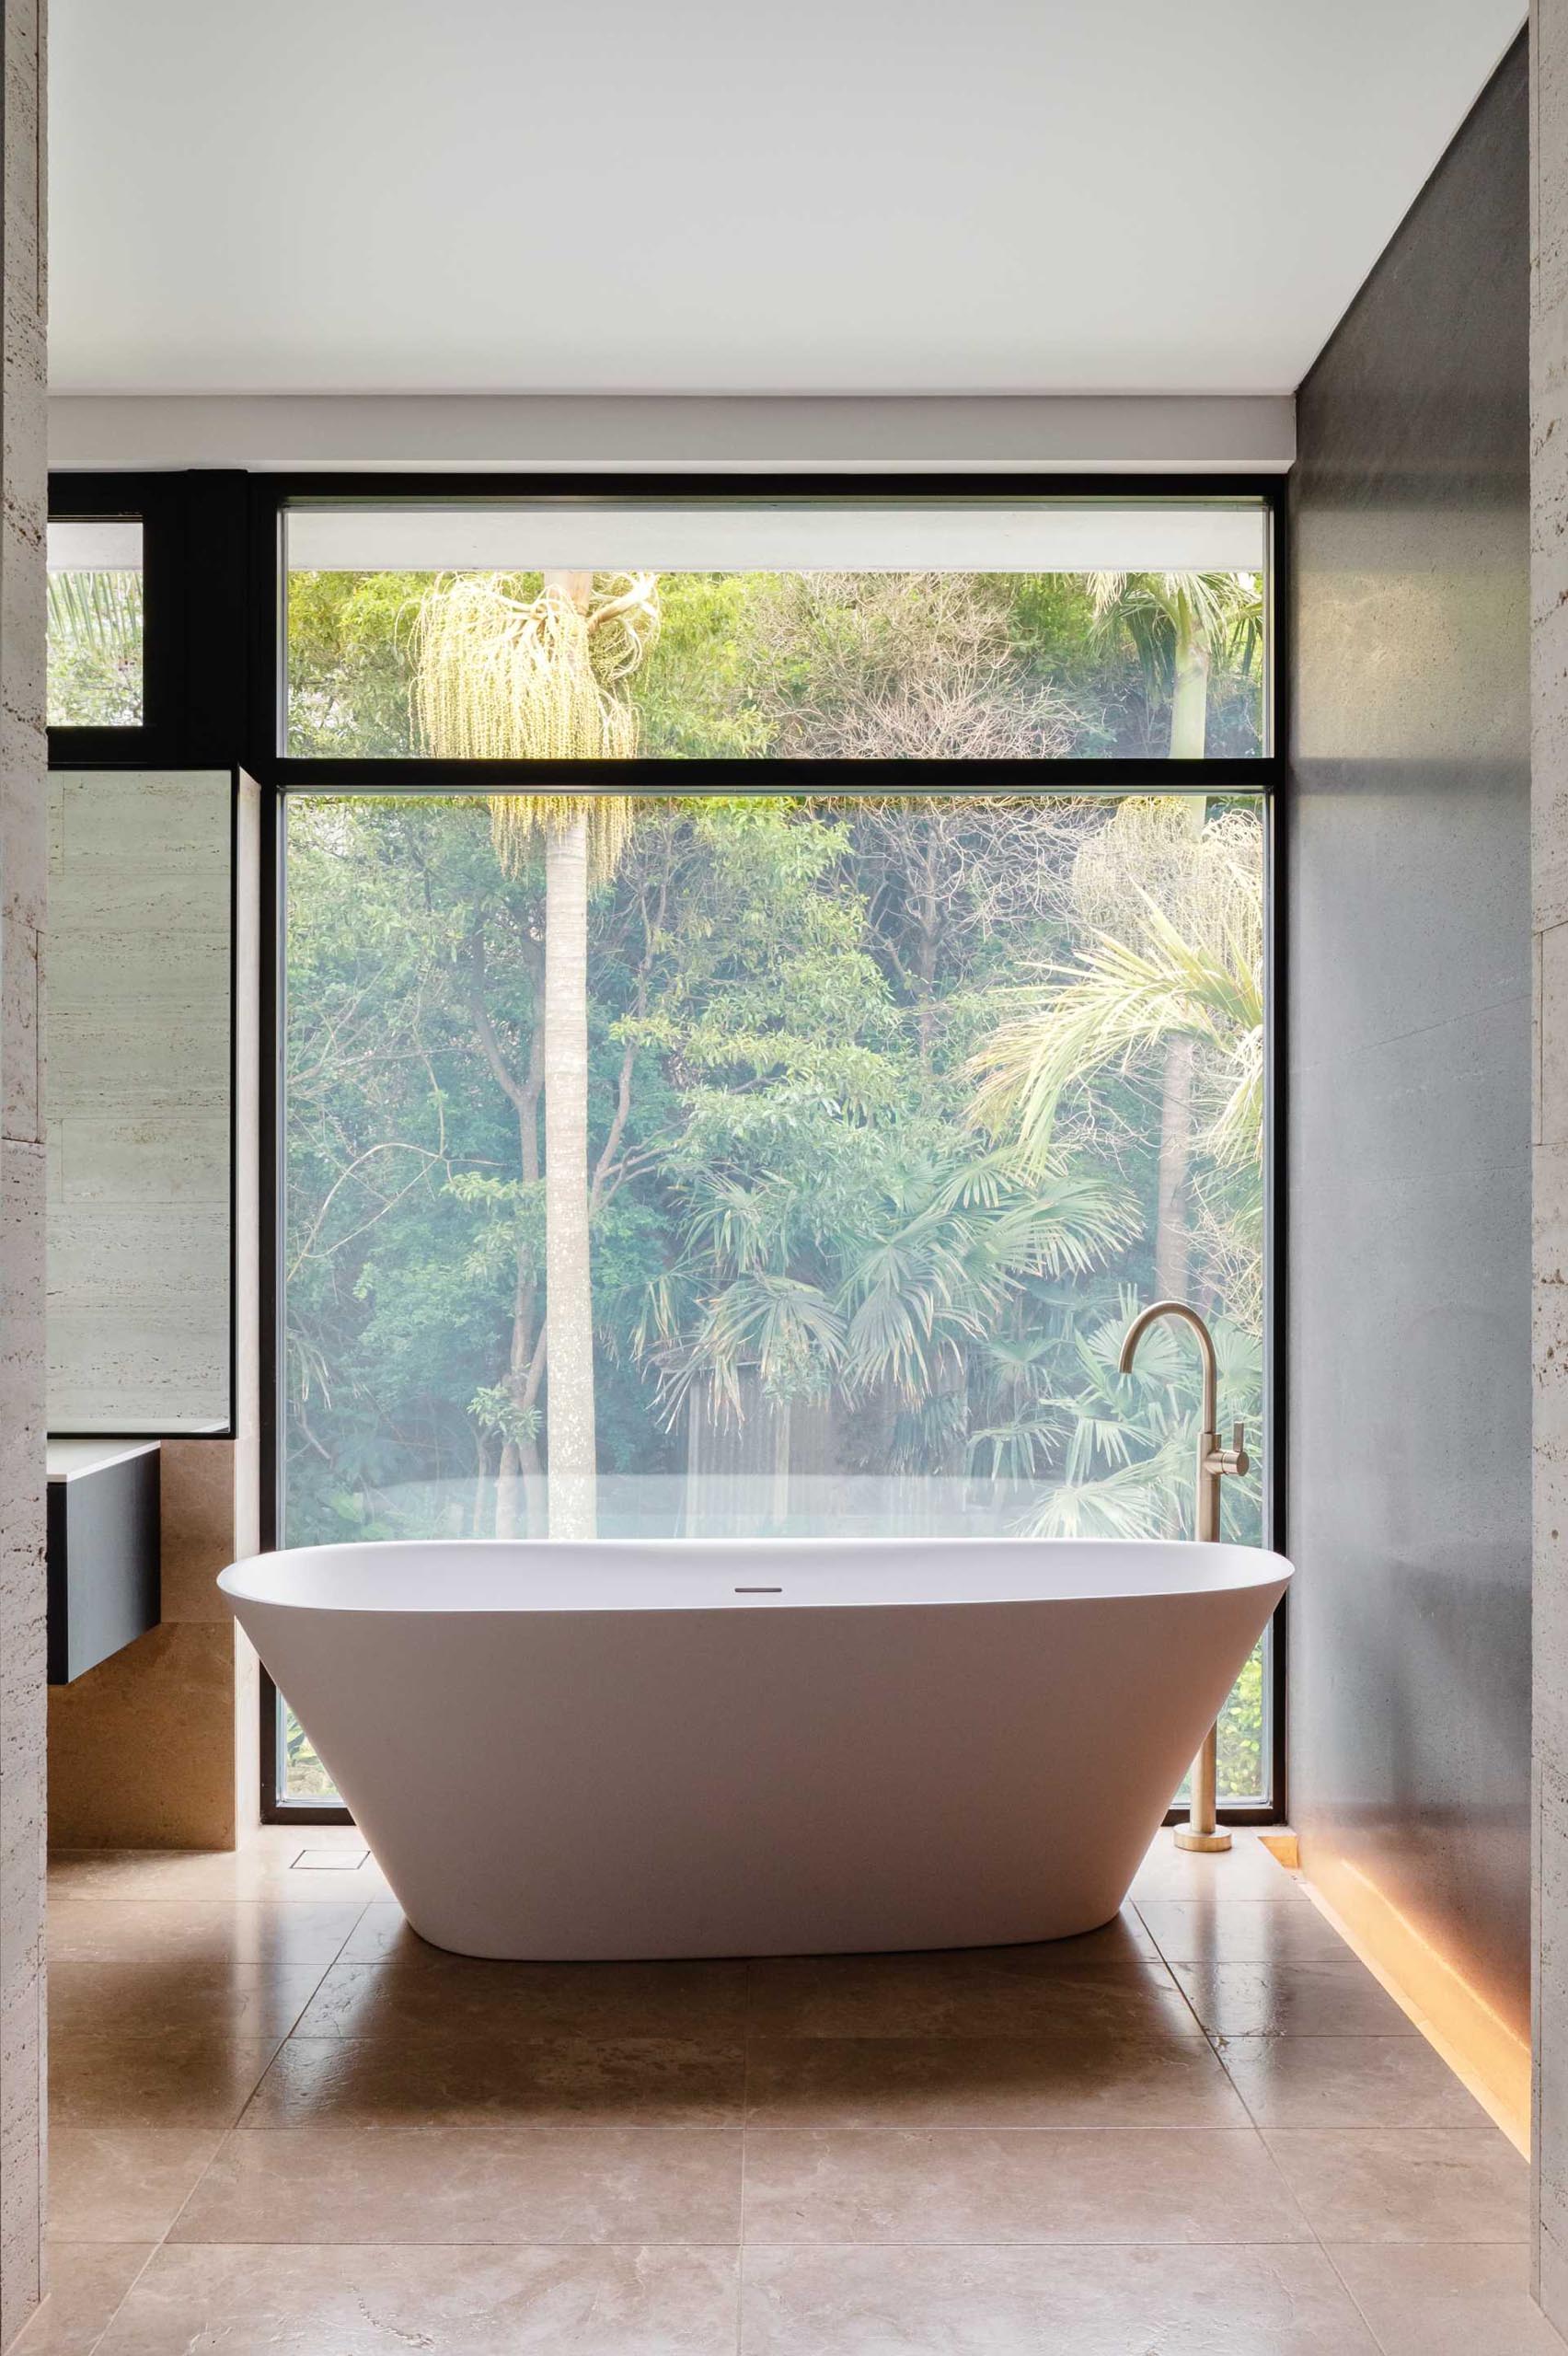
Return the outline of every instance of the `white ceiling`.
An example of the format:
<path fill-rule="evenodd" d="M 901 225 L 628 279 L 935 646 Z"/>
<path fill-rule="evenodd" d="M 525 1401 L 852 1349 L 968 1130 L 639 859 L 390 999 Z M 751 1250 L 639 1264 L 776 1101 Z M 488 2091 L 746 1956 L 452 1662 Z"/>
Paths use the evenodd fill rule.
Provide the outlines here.
<path fill-rule="evenodd" d="M 1296 387 L 1519 26 L 1520 0 L 53 0 L 51 25 L 52 380 L 56 390 L 108 392 L 910 393 L 1281 392 Z"/>

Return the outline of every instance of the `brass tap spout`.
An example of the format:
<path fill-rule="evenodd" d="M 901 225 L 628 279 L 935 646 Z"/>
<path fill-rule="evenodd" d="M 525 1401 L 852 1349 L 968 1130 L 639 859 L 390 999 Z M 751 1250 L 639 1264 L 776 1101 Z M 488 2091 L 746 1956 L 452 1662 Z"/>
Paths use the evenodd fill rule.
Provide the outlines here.
<path fill-rule="evenodd" d="M 1202 1405 L 1196 1464 L 1194 1537 L 1200 1542 L 1217 1542 L 1220 1534 L 1221 1481 L 1224 1476 L 1243 1476 L 1250 1469 L 1241 1421 L 1233 1426 L 1231 1447 L 1220 1448 L 1217 1432 L 1217 1366 L 1212 1336 L 1204 1318 L 1190 1304 L 1162 1299 L 1143 1310 L 1128 1328 L 1120 1352 L 1119 1371 L 1124 1377 L 1131 1372 L 1139 1340 L 1154 1322 L 1168 1318 L 1189 1325 L 1198 1341 L 1202 1365 Z M 1211 1727 L 1193 1769 L 1189 1822 L 1176 1830 L 1175 1843 L 1182 1848 L 1214 1851 L 1230 1848 L 1230 1834 L 1216 1828 L 1216 1730 Z"/>

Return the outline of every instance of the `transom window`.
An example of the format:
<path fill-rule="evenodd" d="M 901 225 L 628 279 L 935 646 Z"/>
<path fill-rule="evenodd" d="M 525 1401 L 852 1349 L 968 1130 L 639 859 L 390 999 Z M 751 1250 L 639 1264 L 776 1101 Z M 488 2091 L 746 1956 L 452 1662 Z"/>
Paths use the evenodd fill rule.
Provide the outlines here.
<path fill-rule="evenodd" d="M 47 720 L 51 728 L 141 728 L 144 720 L 143 524 L 140 517 L 51 519 L 47 536 Z"/>
<path fill-rule="evenodd" d="M 286 514 L 286 751 L 294 757 L 610 758 L 1011 761 L 1251 758 L 1268 748 L 1266 513 L 1258 502 L 536 502 L 458 507 L 293 505 Z M 591 693 L 570 714 L 559 689 L 575 666 Z"/>

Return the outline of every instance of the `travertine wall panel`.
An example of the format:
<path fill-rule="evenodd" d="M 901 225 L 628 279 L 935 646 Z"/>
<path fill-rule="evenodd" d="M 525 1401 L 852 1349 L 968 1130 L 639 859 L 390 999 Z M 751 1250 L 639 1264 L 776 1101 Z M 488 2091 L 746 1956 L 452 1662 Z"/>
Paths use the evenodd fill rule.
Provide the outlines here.
<path fill-rule="evenodd" d="M 165 1438 L 161 1443 L 162 1624 L 49 1700 L 50 1834 L 56 1846 L 230 1847 L 258 1818 L 258 1662 L 214 1585 L 220 1569 L 259 1545 L 259 814 L 256 788 L 242 780 L 237 810 L 237 924 L 234 963 L 236 1143 L 236 1387 L 233 1438 Z M 121 1190 L 119 1153 L 148 1188 L 191 1174 L 177 1146 L 154 1156 L 108 1121 L 92 1139 L 96 1182 Z M 167 1233 L 186 1238 L 193 1260 L 212 1252 L 218 1223 L 204 1222 L 202 1196 L 166 1195 Z M 210 1331 L 228 1334 L 228 1126 L 222 1122 L 222 1256 L 211 1281 Z M 71 1197 L 70 1229 L 57 1219 L 52 1240 L 57 1282 L 98 1207 L 80 1194 Z M 123 1243 L 144 1206 L 131 1207 L 117 1201 Z M 225 1039 L 230 977 L 225 940 L 222 983 Z M 225 890 L 226 906 L 228 782 L 224 776 Z M 98 1335 L 98 1365 L 113 1372 L 110 1340 Z M 192 1134 L 180 1113 L 172 1124 L 181 1146 Z M 66 1118 L 63 1154 L 70 1169 L 72 1120 Z"/>
<path fill-rule="evenodd" d="M 229 1422 L 231 780 L 227 772 L 56 774 L 50 780 L 51 1043 L 49 1205 L 50 1422 L 54 1431 L 196 1431 Z"/>
<path fill-rule="evenodd" d="M 50 1840 L 56 1848 L 118 1847 L 232 1847 L 256 1812 L 243 1793 L 242 1763 L 256 1752 L 257 1707 L 250 1651 L 215 1586 L 218 1572 L 254 1543 L 236 1531 L 236 1484 L 243 1452 L 228 1438 L 165 1439 L 160 1448 L 162 1624 L 49 1697 Z"/>
<path fill-rule="evenodd" d="M 14 2338 L 40 2298 L 42 2220 L 44 2038 L 42 1937 L 44 1754 L 44 1148 L 42 1138 L 41 971 L 45 898 L 43 542 L 45 514 L 43 179 L 44 0 L 5 0 L 0 11 L 0 2347 Z"/>
<path fill-rule="evenodd" d="M 226 1615 L 221 1620 L 162 1623 L 66 1687 L 52 1688 L 49 1703 L 50 1823 L 53 1845 L 64 1848 L 230 1849 L 236 1842 L 236 1631 Z"/>

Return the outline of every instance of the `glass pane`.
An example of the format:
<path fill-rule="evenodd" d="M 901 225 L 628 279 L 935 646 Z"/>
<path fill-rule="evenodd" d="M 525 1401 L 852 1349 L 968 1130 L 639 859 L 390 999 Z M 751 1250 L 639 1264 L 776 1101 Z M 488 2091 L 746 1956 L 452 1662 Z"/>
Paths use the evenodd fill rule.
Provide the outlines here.
<path fill-rule="evenodd" d="M 287 751 L 296 756 L 789 759 L 1247 757 L 1266 750 L 1266 514 L 1257 501 L 1074 503 L 733 502 L 685 506 L 584 502 L 447 508 L 295 508 L 287 516 Z"/>
<path fill-rule="evenodd" d="M 144 636 L 143 526 L 140 519 L 51 520 L 47 538 L 48 603 L 47 719 L 50 726 L 137 727 L 144 722 Z"/>
<path fill-rule="evenodd" d="M 48 1403 L 51 1430 L 66 1433 L 201 1433 L 227 1428 L 230 1404 L 232 778 L 229 773 L 98 770 L 49 774 Z"/>
<path fill-rule="evenodd" d="M 1140 1538 L 1189 1532 L 1199 1361 L 1182 1334 L 1159 1327 L 1124 1383 L 1115 1358 L 1129 1315 L 1162 1293 L 1200 1302 L 1216 1334 L 1224 1419 L 1246 1418 L 1253 1472 L 1225 1485 L 1225 1534 L 1255 1544 L 1262 1534 L 1262 811 L 1254 797 L 506 798 L 307 795 L 287 803 L 286 1543 L 440 1535 L 1007 1532 Z M 1221 1759 L 1227 1797 L 1263 1793 L 1269 1757 L 1261 1658 L 1230 1703 Z M 573 1090 L 571 1038 L 587 1030 L 587 1164 L 551 1166 L 545 1141 L 549 1089 Z M 291 1789 L 316 1791 L 320 1773 L 295 1729 L 288 1744 Z M 545 959 L 561 976 L 559 1019 L 544 1015 Z M 559 917 L 587 870 L 587 920 Z M 551 1392 L 573 1410 L 552 1450 Z"/>

